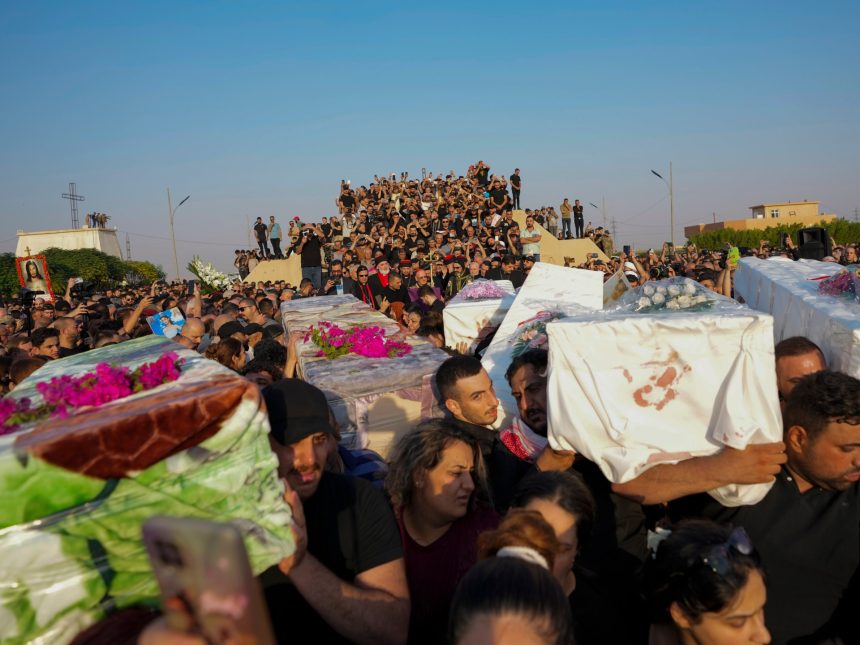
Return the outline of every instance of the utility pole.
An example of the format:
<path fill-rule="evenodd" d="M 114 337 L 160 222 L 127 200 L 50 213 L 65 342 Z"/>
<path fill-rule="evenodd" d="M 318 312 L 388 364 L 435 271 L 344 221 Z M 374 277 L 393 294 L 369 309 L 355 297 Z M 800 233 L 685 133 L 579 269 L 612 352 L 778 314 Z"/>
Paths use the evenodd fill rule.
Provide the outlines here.
<path fill-rule="evenodd" d="M 131 247 L 130 238 L 128 233 L 126 233 L 126 261 L 128 261 L 132 259 L 131 252 Z"/>
<path fill-rule="evenodd" d="M 614 242 L 617 237 L 617 230 L 616 219 L 613 217 L 611 220 L 611 226 L 613 241 Z"/>
<path fill-rule="evenodd" d="M 175 279 L 179 281 L 179 269 L 174 226 L 174 220 L 175 210 L 172 206 L 172 199 L 170 190 L 168 186 L 167 191 L 169 211 L 169 225 L 171 237 L 175 272 Z M 182 206 L 190 197 L 190 194 L 177 205 L 176 209 Z"/>
<path fill-rule="evenodd" d="M 712 212 L 713 223 L 716 223 L 716 216 L 715 212 Z"/>
<path fill-rule="evenodd" d="M 860 216 L 860 208 L 859 210 L 856 206 L 853 212 L 854 212 L 854 221 L 857 222 L 858 220 L 858 216 Z"/>
<path fill-rule="evenodd" d="M 607 218 L 605 202 L 605 195 L 603 195 L 602 198 L 602 210 L 603 220 L 602 224 L 604 228 L 604 231 L 607 227 Z M 614 235 L 614 230 L 613 232 L 613 237 Z M 613 221 L 614 223 L 614 218 Z"/>
<path fill-rule="evenodd" d="M 673 248 L 675 247 L 675 219 L 674 206 L 673 183 L 673 179 L 672 162 L 670 161 L 669 181 L 670 203 L 671 236 L 671 240 Z"/>

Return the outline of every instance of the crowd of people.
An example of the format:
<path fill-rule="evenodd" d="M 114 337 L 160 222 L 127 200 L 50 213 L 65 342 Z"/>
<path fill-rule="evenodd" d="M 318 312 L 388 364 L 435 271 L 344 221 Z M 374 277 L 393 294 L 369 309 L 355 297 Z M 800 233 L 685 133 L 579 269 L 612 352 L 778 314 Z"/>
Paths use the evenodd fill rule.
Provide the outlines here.
<path fill-rule="evenodd" d="M 860 380 L 828 370 L 821 350 L 805 338 L 789 338 L 775 346 L 777 393 L 783 415 L 783 440 L 654 466 L 631 481 L 614 485 L 588 459 L 547 446 L 547 351 L 533 348 L 511 361 L 505 377 L 519 412 L 512 426 L 494 431 L 499 405 L 493 383 L 477 356 L 447 344 L 441 319 L 445 305 L 464 285 L 480 278 L 505 279 L 520 287 L 540 255 L 529 248 L 530 218 L 551 225 L 552 208 L 530 212 L 523 230 L 512 220 L 510 206 L 519 206 L 522 179 L 491 176 L 482 161 L 463 175 L 376 178 L 371 187 L 354 190 L 344 181 L 336 204 L 340 213 L 317 224 L 290 221 L 287 252 L 302 255 L 301 284 L 235 282 L 228 290 L 204 294 L 182 282 L 98 291 L 77 289 L 70 279 L 66 293 L 52 302 L 7 297 L 0 311 L 0 377 L 5 394 L 48 361 L 152 333 L 145 317 L 177 306 L 187 319 L 173 341 L 224 365 L 262 387 L 271 425 L 270 443 L 287 487 L 298 551 L 260 577 L 278 643 L 311 636 L 316 642 L 403 643 L 860 643 L 860 626 L 854 615 L 860 593 Z M 284 301 L 349 293 L 400 323 L 403 334 L 423 337 L 450 353 L 433 378 L 445 416 L 406 431 L 388 458 L 342 445 L 340 429 L 322 391 L 296 377 L 296 346 L 303 332 L 285 334 L 279 310 Z M 694 245 L 615 253 L 609 238 L 605 261 L 593 256 L 578 267 L 613 275 L 621 271 L 632 285 L 684 274 L 731 298 L 733 265 L 727 250 L 699 250 Z M 705 494 L 722 485 L 774 482 L 770 492 L 756 505 L 727 508 Z M 141 644 L 199 643 L 204 640 L 174 632 L 163 620 L 154 620 L 141 635 Z M 280 254 L 280 226 L 257 220 L 260 257 Z M 797 256 L 790 239 L 785 248 L 742 249 L 741 254 Z M 856 259 L 856 247 L 848 246 L 836 260 Z"/>

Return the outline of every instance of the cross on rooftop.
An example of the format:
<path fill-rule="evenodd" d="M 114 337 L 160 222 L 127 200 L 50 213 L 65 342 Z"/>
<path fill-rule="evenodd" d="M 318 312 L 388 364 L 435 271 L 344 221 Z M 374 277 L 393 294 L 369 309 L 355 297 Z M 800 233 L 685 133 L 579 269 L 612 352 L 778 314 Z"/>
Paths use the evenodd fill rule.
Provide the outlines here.
<path fill-rule="evenodd" d="M 69 192 L 61 194 L 61 197 L 70 201 L 71 216 L 72 222 L 72 228 L 75 229 L 79 228 L 78 206 L 77 202 L 86 200 L 84 196 L 77 195 L 76 190 L 76 183 L 70 181 L 69 186 Z"/>

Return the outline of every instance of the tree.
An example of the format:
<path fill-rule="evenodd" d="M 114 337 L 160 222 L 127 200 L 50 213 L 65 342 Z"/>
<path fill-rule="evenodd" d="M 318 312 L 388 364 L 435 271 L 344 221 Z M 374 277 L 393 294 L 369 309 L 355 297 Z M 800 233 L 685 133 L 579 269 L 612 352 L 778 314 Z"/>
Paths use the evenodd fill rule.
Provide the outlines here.
<path fill-rule="evenodd" d="M 40 254 L 45 256 L 53 289 L 57 296 L 61 296 L 65 291 L 69 277 L 79 277 L 101 288 L 113 287 L 125 281 L 150 283 L 163 278 L 165 274 L 161 267 L 147 261 L 126 261 L 93 249 L 83 249 L 71 250 L 55 248 L 49 248 Z M 0 254 L 0 290 L 6 294 L 18 293 L 20 287 L 15 261 L 17 257 L 12 253 Z"/>
<path fill-rule="evenodd" d="M 144 283 L 151 283 L 157 280 L 163 280 L 166 275 L 161 266 L 155 265 L 148 261 L 130 260 L 125 263 L 132 278 Z"/>
<path fill-rule="evenodd" d="M 744 246 L 757 249 L 761 240 L 766 240 L 774 247 L 783 247 L 782 239 L 783 233 L 789 233 L 795 241 L 798 230 L 808 227 L 801 224 L 789 224 L 768 227 L 764 229 L 740 230 L 726 228 L 702 233 L 689 238 L 689 242 L 695 243 L 698 248 L 715 250 L 727 244 L 734 246 Z M 860 241 L 860 223 L 838 219 L 828 222 L 822 222 L 817 225 L 826 229 L 828 235 L 838 244 L 844 244 Z"/>

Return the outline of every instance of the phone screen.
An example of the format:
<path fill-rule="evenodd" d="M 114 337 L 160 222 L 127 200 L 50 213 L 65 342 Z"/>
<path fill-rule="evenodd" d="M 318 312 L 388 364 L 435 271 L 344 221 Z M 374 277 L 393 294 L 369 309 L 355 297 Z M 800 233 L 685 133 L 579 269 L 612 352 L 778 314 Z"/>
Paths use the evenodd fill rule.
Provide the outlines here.
<path fill-rule="evenodd" d="M 143 538 L 161 594 L 163 607 L 169 625 L 173 629 L 203 636 L 208 643 L 223 645 L 240 642 L 258 645 L 275 645 L 268 614 L 259 585 L 251 570 L 242 536 L 237 528 L 230 524 L 187 518 L 152 517 L 143 524 Z"/>

